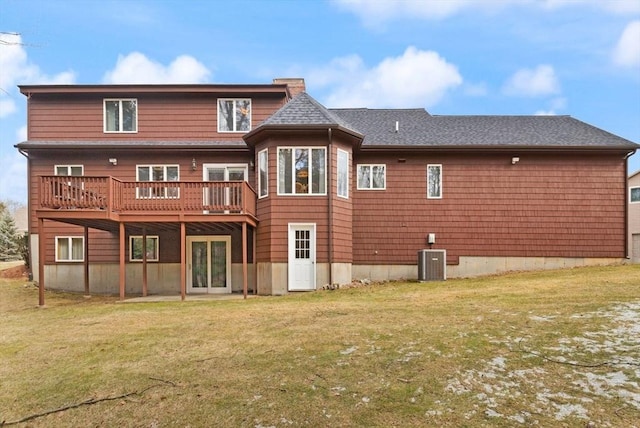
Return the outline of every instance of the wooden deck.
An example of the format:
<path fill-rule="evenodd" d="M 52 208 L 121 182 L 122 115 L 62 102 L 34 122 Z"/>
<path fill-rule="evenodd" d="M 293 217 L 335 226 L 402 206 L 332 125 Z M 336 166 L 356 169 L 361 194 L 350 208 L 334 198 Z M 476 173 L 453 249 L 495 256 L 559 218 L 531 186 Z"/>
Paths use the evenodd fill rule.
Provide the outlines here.
<path fill-rule="evenodd" d="M 212 182 L 189 182 L 185 181 L 157 182 L 136 182 L 122 181 L 113 177 L 71 176 L 41 176 L 39 183 L 39 196 L 40 206 L 37 211 L 38 218 L 52 219 L 104 229 L 111 230 L 118 222 L 137 223 L 141 222 L 150 223 L 192 222 L 199 223 L 240 223 L 245 222 L 256 227 L 256 193 L 246 181 Z"/>

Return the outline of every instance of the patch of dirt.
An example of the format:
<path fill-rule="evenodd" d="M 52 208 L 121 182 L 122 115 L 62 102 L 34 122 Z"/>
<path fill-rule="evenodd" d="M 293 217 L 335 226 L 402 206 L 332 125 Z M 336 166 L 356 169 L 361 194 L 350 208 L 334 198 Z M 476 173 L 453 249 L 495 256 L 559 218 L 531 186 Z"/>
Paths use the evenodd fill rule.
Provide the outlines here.
<path fill-rule="evenodd" d="M 11 279 L 24 278 L 28 278 L 28 273 L 25 265 L 18 266 L 12 267 L 0 271 L 0 278 L 7 278 Z"/>

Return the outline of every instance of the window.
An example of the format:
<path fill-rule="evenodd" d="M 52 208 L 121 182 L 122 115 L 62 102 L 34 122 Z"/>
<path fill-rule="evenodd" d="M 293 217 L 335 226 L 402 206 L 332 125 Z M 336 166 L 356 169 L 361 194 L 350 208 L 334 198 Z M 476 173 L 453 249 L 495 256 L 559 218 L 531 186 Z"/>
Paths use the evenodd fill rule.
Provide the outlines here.
<path fill-rule="evenodd" d="M 64 237 L 56 237 L 55 240 L 56 244 L 55 253 L 55 258 L 56 262 L 80 262 L 84 261 L 84 237 L 78 237 L 66 236 Z"/>
<path fill-rule="evenodd" d="M 326 148 L 278 148 L 278 194 L 303 194 L 326 195 Z"/>
<path fill-rule="evenodd" d="M 137 99 L 104 99 L 104 132 L 110 132 L 133 133 L 137 132 Z"/>
<path fill-rule="evenodd" d="M 55 165 L 55 176 L 83 176 L 83 165 Z"/>
<path fill-rule="evenodd" d="M 179 181 L 179 167 L 176 165 L 153 165 L 151 166 L 145 165 L 143 166 L 137 166 L 137 176 L 136 178 L 138 182 L 174 182 Z M 171 185 L 150 184 L 137 187 L 137 198 L 179 198 L 179 189 L 178 185 Z"/>
<path fill-rule="evenodd" d="M 337 195 L 340 197 L 349 198 L 349 153 L 345 151 L 338 149 L 337 154 Z"/>
<path fill-rule="evenodd" d="M 143 261 L 143 236 L 130 236 L 130 261 Z M 147 261 L 159 261 L 159 236 L 146 236 L 146 257 Z"/>
<path fill-rule="evenodd" d="M 427 167 L 427 198 L 437 199 L 442 198 L 442 165 L 430 164 Z"/>
<path fill-rule="evenodd" d="M 640 201 L 640 187 L 631 187 L 630 190 L 630 203 L 639 203 Z"/>
<path fill-rule="evenodd" d="M 259 193 L 258 195 L 260 198 L 268 196 L 268 150 L 266 149 L 258 152 L 258 185 Z"/>
<path fill-rule="evenodd" d="M 218 132 L 246 132 L 251 130 L 251 99 L 218 99 Z"/>
<path fill-rule="evenodd" d="M 384 190 L 386 187 L 386 165 L 382 164 L 376 165 L 357 165 L 357 188 L 360 190 Z"/>

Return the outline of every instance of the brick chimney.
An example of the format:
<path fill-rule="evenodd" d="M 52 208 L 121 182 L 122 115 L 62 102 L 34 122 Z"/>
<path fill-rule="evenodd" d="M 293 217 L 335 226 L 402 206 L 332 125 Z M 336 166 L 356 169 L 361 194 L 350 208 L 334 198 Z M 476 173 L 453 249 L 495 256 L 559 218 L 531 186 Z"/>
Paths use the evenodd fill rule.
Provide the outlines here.
<path fill-rule="evenodd" d="M 273 78 L 273 84 L 286 84 L 291 98 L 295 97 L 298 94 L 306 91 L 306 88 L 304 78 Z"/>

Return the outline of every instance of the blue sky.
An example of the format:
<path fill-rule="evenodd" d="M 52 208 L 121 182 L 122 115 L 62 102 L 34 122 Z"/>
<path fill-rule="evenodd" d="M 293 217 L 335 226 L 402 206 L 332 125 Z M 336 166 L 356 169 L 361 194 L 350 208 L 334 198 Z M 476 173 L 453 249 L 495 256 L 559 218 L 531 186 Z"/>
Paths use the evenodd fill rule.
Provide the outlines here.
<path fill-rule="evenodd" d="M 371 0 L 279 0 L 275 1 L 133 0 L 0 0 L 0 200 L 26 202 L 26 161 L 13 146 L 26 138 L 26 100 L 17 89 L 17 84 L 184 83 L 270 83 L 275 77 L 304 77 L 308 93 L 328 107 L 410 108 L 423 107 L 433 114 L 480 114 L 513 115 L 552 114 L 569 115 L 640 144 L 640 0 Z M 640 153 L 630 158 L 629 172 L 640 170 Z"/>

